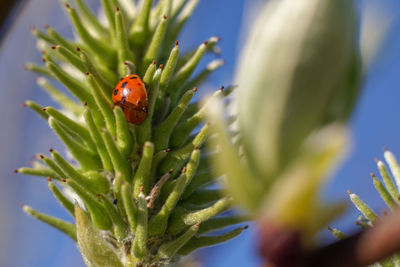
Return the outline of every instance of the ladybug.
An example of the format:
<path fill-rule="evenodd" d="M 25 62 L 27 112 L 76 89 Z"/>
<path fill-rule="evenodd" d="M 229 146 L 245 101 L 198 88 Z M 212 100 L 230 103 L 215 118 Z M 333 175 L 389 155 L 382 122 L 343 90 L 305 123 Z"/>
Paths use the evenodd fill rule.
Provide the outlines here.
<path fill-rule="evenodd" d="M 112 99 L 115 105 L 120 106 L 123 110 L 126 118 L 128 122 L 138 125 L 142 123 L 146 119 L 148 111 L 148 97 L 147 92 L 145 86 L 143 82 L 138 75 L 129 75 L 120 79 L 112 93 Z"/>

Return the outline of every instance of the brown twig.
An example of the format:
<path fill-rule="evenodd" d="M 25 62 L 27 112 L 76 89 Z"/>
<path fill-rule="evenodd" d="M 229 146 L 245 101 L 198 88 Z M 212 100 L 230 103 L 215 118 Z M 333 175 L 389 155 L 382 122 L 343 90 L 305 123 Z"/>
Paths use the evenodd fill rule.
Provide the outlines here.
<path fill-rule="evenodd" d="M 349 237 L 313 251 L 305 251 L 301 246 L 299 241 L 300 233 L 293 231 L 283 230 L 280 228 L 269 225 L 263 225 L 263 234 L 260 249 L 260 254 L 270 261 L 268 267 L 312 267 L 316 266 L 321 267 L 363 267 L 374 263 L 386 258 L 396 252 L 400 251 L 400 209 L 395 212 L 379 220 L 374 227 L 355 234 Z"/>

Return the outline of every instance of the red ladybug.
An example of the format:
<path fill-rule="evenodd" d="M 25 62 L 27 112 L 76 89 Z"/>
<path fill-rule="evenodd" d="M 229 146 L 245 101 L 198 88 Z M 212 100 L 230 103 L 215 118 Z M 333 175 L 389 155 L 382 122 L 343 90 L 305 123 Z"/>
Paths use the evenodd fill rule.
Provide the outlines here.
<path fill-rule="evenodd" d="M 142 123 L 146 119 L 148 111 L 148 98 L 145 86 L 144 84 L 138 75 L 130 75 L 120 79 L 118 83 L 113 91 L 112 95 L 112 99 L 114 103 L 122 108 L 124 112 L 126 118 L 128 122 L 138 125 Z"/>

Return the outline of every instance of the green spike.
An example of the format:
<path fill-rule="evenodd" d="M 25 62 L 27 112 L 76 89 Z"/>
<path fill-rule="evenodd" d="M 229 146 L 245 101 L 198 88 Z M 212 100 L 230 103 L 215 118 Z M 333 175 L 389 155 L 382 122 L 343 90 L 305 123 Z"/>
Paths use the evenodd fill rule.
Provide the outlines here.
<path fill-rule="evenodd" d="M 108 21 L 109 25 L 109 30 L 112 37 L 116 36 L 115 35 L 115 20 L 114 11 L 116 6 L 109 0 L 101 0 L 103 9 L 104 9 L 106 17 Z"/>
<path fill-rule="evenodd" d="M 100 193 L 100 197 L 105 208 L 106 209 L 111 220 L 113 225 L 113 231 L 118 240 L 121 241 L 127 236 L 127 226 L 123 220 L 121 216 L 115 208 L 113 204 L 108 197 L 107 197 Z"/>
<path fill-rule="evenodd" d="M 107 149 L 112 162 L 115 173 L 121 173 L 123 176 L 125 181 L 131 181 L 131 175 L 132 171 L 131 167 L 129 163 L 124 157 L 119 150 L 111 135 L 108 131 L 104 130 L 103 130 L 101 134 L 104 142 Z"/>
<path fill-rule="evenodd" d="M 96 147 L 104 169 L 109 171 L 113 169 L 113 166 L 109 155 L 106 147 L 99 131 L 95 123 L 91 114 L 90 110 L 86 108 L 84 111 L 83 115 L 87 124 L 89 131 L 90 134 L 95 143 Z"/>
<path fill-rule="evenodd" d="M 104 76 L 101 74 L 105 73 L 104 71 L 100 74 L 100 69 L 93 64 L 86 52 L 83 51 L 79 49 L 80 53 L 80 57 L 82 61 L 85 66 L 86 71 L 93 75 L 94 79 L 97 83 L 105 99 L 111 104 L 109 101 L 111 100 L 111 93 L 114 88 L 112 84 L 108 82 Z M 115 82 L 115 75 L 111 74 L 107 74 L 108 77 L 109 75 L 109 79 L 113 79 Z"/>
<path fill-rule="evenodd" d="M 158 167 L 160 163 L 166 156 L 170 151 L 170 149 L 166 149 L 158 152 L 154 155 L 152 162 L 150 178 L 152 180 L 149 182 L 153 183 L 156 175 L 157 173 Z"/>
<path fill-rule="evenodd" d="M 185 5 L 187 2 L 187 0 L 174 0 L 172 4 L 171 17 L 171 21 L 174 21 L 179 13 L 180 13 L 182 9 Z"/>
<path fill-rule="evenodd" d="M 245 222 L 250 220 L 250 217 L 245 215 L 235 215 L 233 216 L 223 216 L 212 218 L 202 223 L 198 232 L 200 234 L 202 234 L 214 231 L 219 230 L 228 226 L 229 226 Z"/>
<path fill-rule="evenodd" d="M 29 107 L 31 109 L 41 116 L 43 118 L 47 120 L 49 116 L 48 115 L 43 109 L 44 108 L 35 102 L 30 100 L 28 100 L 24 102 L 23 106 Z"/>
<path fill-rule="evenodd" d="M 62 179 L 67 177 L 63 170 L 51 159 L 42 155 L 40 155 L 40 157 L 47 166 L 55 172 L 57 176 L 53 178 L 56 180 L 61 181 Z"/>
<path fill-rule="evenodd" d="M 146 195 L 148 191 L 149 193 L 150 179 L 150 170 L 152 162 L 152 160 L 154 152 L 154 147 L 153 143 L 149 142 L 145 142 L 143 146 L 143 151 L 140 162 L 137 169 L 133 179 L 133 194 L 137 196 L 140 192 L 140 191 L 142 187 Z"/>
<path fill-rule="evenodd" d="M 91 89 L 92 95 L 100 111 L 104 118 L 105 123 L 107 127 L 107 128 L 114 137 L 116 135 L 115 122 L 115 118 L 112 109 L 112 105 L 109 101 L 100 90 L 99 85 L 96 81 L 94 77 L 94 76 L 89 73 L 87 73 L 87 79 L 90 85 Z"/>
<path fill-rule="evenodd" d="M 209 63 L 204 70 L 188 81 L 184 86 L 182 90 L 184 92 L 192 88 L 197 86 L 198 87 L 206 81 L 210 74 L 217 70 L 219 68 L 225 64 L 224 60 L 218 59 L 216 59 Z"/>
<path fill-rule="evenodd" d="M 76 31 L 82 40 L 93 53 L 96 54 L 101 61 L 108 66 L 113 66 L 114 64 L 115 52 L 107 43 L 93 37 L 87 30 L 74 8 L 66 4 L 67 10 L 69 14 Z"/>
<path fill-rule="evenodd" d="M 136 73 L 136 69 L 137 69 L 135 64 L 133 62 L 129 61 L 125 61 L 124 63 L 125 67 L 125 70 L 124 75 L 127 76 L 131 75 L 132 74 Z"/>
<path fill-rule="evenodd" d="M 25 205 L 23 207 L 23 211 L 28 214 L 41 221 L 59 230 L 64 233 L 70 237 L 75 241 L 77 240 L 76 237 L 76 228 L 74 224 L 66 222 L 60 219 L 41 213 L 36 211 L 29 206 Z"/>
<path fill-rule="evenodd" d="M 50 78 L 54 78 L 54 77 L 50 71 L 34 63 L 26 63 L 24 66 L 25 69 L 31 71 L 40 75 L 42 75 L 46 76 Z"/>
<path fill-rule="evenodd" d="M 152 9 L 153 0 L 144 0 L 141 11 L 138 14 L 130 30 L 130 40 L 134 47 L 138 47 L 140 48 L 144 46 L 149 34 L 149 22 L 151 7 Z"/>
<path fill-rule="evenodd" d="M 185 173 L 181 173 L 183 174 L 176 180 L 175 185 L 164 204 L 158 213 L 152 217 L 149 222 L 149 235 L 154 236 L 160 236 L 164 235 L 168 225 L 168 220 L 170 216 L 178 202 L 185 188 L 187 178 Z"/>
<path fill-rule="evenodd" d="M 159 98 L 163 98 L 165 93 L 166 89 L 167 88 L 171 78 L 174 73 L 178 59 L 179 55 L 179 50 L 178 41 L 175 41 L 175 45 L 173 49 L 171 51 L 168 59 L 163 71 L 160 81 L 160 91 Z"/>
<path fill-rule="evenodd" d="M 112 224 L 107 211 L 103 204 L 101 203 L 90 194 L 88 193 L 86 189 L 82 187 L 77 183 L 70 179 L 67 179 L 66 182 L 75 192 L 81 198 L 89 212 L 93 225 L 100 229 L 104 230 L 108 230 L 111 228 Z"/>
<path fill-rule="evenodd" d="M 384 201 L 391 211 L 393 211 L 398 208 L 398 204 L 397 203 L 392 197 L 386 188 L 380 180 L 378 180 L 372 173 L 370 174 L 373 180 L 373 183 L 376 189 Z"/>
<path fill-rule="evenodd" d="M 348 236 L 339 230 L 335 228 L 332 228 L 329 226 L 327 227 L 330 232 L 331 232 L 334 237 L 340 240 L 347 238 L 347 237 Z"/>
<path fill-rule="evenodd" d="M 96 34 L 100 37 L 106 38 L 108 35 L 107 29 L 99 22 L 97 18 L 90 10 L 82 0 L 75 0 L 77 7 L 78 7 L 85 22 L 85 25 L 87 25 L 94 30 Z"/>
<path fill-rule="evenodd" d="M 53 170 L 45 168 L 32 168 L 22 167 L 13 171 L 15 172 L 13 173 L 19 173 L 27 175 L 35 176 L 50 177 L 56 179 L 57 179 L 58 175 Z"/>
<path fill-rule="evenodd" d="M 50 181 L 48 183 L 48 187 L 51 192 L 52 192 L 54 196 L 61 205 L 74 217 L 74 204 L 66 197 L 64 195 L 58 188 L 55 184 Z"/>
<path fill-rule="evenodd" d="M 77 53 L 76 49 L 77 45 L 74 43 L 66 39 L 62 36 L 56 31 L 51 27 L 47 27 L 47 31 L 49 36 L 56 41 L 55 42 L 54 44 L 61 45 L 65 47 L 69 50 L 74 53 Z"/>
<path fill-rule="evenodd" d="M 378 217 L 374 211 L 366 204 L 355 194 L 348 191 L 350 198 L 350 199 L 356 207 L 366 218 L 372 222 L 376 221 L 378 218 Z"/>
<path fill-rule="evenodd" d="M 174 130 L 171 136 L 170 143 L 172 147 L 180 147 L 186 142 L 188 138 L 190 133 L 194 130 L 196 126 L 203 122 L 207 111 L 210 107 L 210 103 L 212 103 L 213 99 L 220 97 L 222 95 L 224 87 L 221 87 L 221 89 L 215 92 L 201 108 L 192 116 L 185 121 L 178 125 Z"/>
<path fill-rule="evenodd" d="M 247 226 L 238 228 L 223 234 L 211 236 L 201 236 L 197 237 L 195 236 L 188 241 L 178 252 L 178 254 L 183 255 L 187 255 L 197 249 L 204 247 L 211 246 L 225 242 L 237 236 L 242 233 L 243 230 L 247 229 Z"/>
<path fill-rule="evenodd" d="M 149 87 L 148 90 L 149 91 L 148 95 L 148 109 L 147 116 L 143 123 L 138 128 L 138 138 L 139 144 L 141 144 L 145 141 L 150 140 L 151 136 L 152 124 L 153 115 L 155 110 L 155 105 L 158 93 L 160 79 L 162 71 L 160 67 L 159 69 L 158 68 L 155 72 Z"/>
<path fill-rule="evenodd" d="M 145 86 L 149 86 L 152 80 L 156 70 L 156 63 L 154 59 L 153 61 L 148 67 L 143 77 L 143 82 L 147 85 Z"/>
<path fill-rule="evenodd" d="M 378 160 L 377 163 L 378 168 L 381 175 L 384 183 L 386 187 L 393 199 L 394 200 L 397 202 L 398 202 L 399 192 L 396 187 L 391 176 L 390 175 L 384 163 L 383 162 Z"/>
<path fill-rule="evenodd" d="M 153 139 L 155 143 L 156 151 L 162 150 L 167 148 L 169 144 L 169 141 L 171 134 L 182 115 L 186 109 L 192 98 L 194 94 L 197 90 L 197 88 L 192 89 L 194 90 L 189 90 L 184 94 L 178 104 L 161 124 L 155 128 L 154 133 Z"/>
<path fill-rule="evenodd" d="M 398 190 L 400 187 L 400 167 L 398 163 L 396 158 L 391 151 L 387 150 L 384 153 L 384 155 L 385 159 L 388 164 L 393 176 L 395 179 L 397 186 Z"/>
<path fill-rule="evenodd" d="M 83 169 L 90 170 L 96 170 L 101 168 L 101 162 L 97 156 L 91 152 L 69 137 L 65 131 L 59 124 L 56 120 L 50 117 L 49 120 L 49 124 L 52 129 L 60 138 L 65 144 L 67 146 L 71 153 L 80 164 Z"/>
<path fill-rule="evenodd" d="M 138 209 L 134 201 L 134 198 L 132 194 L 132 190 L 130 186 L 131 185 L 124 183 L 126 184 L 122 184 L 121 189 L 121 196 L 123 204 L 127 216 L 128 222 L 131 230 L 131 234 L 136 232 L 136 227 L 137 223 L 136 219 L 137 217 Z"/>
<path fill-rule="evenodd" d="M 60 45 L 56 45 L 58 46 L 52 46 L 51 48 L 56 50 L 64 59 L 70 63 L 80 71 L 84 73 L 86 70 L 86 68 L 82 61 L 78 56 L 77 54 L 72 52 L 68 49 Z"/>
<path fill-rule="evenodd" d="M 48 80 L 40 76 L 37 80 L 37 84 L 43 88 L 51 97 L 51 98 L 59 104 L 62 108 L 70 110 L 76 115 L 80 115 L 82 112 L 82 107 L 76 102 L 65 94 L 60 91 L 51 85 L 48 81 Z"/>
<path fill-rule="evenodd" d="M 46 67 L 53 73 L 56 78 L 70 90 L 72 94 L 76 96 L 81 102 L 85 102 L 86 101 L 91 104 L 94 103 L 92 97 L 89 92 L 88 88 L 82 84 L 83 83 L 79 81 L 72 77 L 63 70 L 57 65 L 50 62 L 46 62 Z"/>
<path fill-rule="evenodd" d="M 145 199 L 145 195 L 141 192 L 140 192 L 137 199 L 137 221 L 135 234 L 135 238 L 132 245 L 132 251 L 134 256 L 140 260 L 146 257 L 147 253 L 148 226 L 148 218 L 147 203 Z"/>
<path fill-rule="evenodd" d="M 46 34 L 42 32 L 36 28 L 35 27 L 31 27 L 31 33 L 38 39 L 39 39 L 43 40 L 49 44 L 56 44 L 57 42 L 56 40 L 47 34 Z"/>
<path fill-rule="evenodd" d="M 133 138 L 134 136 L 130 131 L 130 130 L 123 111 L 122 110 L 119 106 L 115 106 L 113 110 L 116 122 L 116 131 L 117 145 L 119 149 L 124 156 L 129 156 L 134 150 L 134 146 L 135 142 Z"/>
<path fill-rule="evenodd" d="M 160 164 L 160 171 L 166 173 L 171 167 L 174 171 L 174 173 L 177 173 L 189 157 L 194 148 L 198 147 L 204 142 L 208 135 L 209 131 L 209 124 L 205 124 L 193 140 L 192 142 L 186 145 L 182 148 L 174 151 L 171 151 Z"/>
<path fill-rule="evenodd" d="M 164 259 L 172 258 L 198 231 L 200 224 L 201 223 L 197 223 L 193 225 L 187 230 L 187 231 L 174 240 L 164 244 L 160 247 L 157 254 L 157 258 L 161 259 L 166 258 Z"/>
<path fill-rule="evenodd" d="M 77 232 L 78 245 L 79 249 L 82 254 L 84 260 L 87 265 L 104 266 L 123 267 L 123 265 L 120 261 L 117 251 L 112 247 L 108 241 L 104 239 L 104 233 L 94 228 L 92 224 L 89 220 L 84 211 L 77 205 L 75 207 L 75 213 Z"/>
<path fill-rule="evenodd" d="M 126 61 L 136 62 L 135 58 L 129 46 L 129 38 L 127 34 L 122 16 L 122 15 L 119 8 L 117 6 L 115 14 L 116 36 L 116 42 L 118 54 L 119 63 L 118 64 L 119 72 L 121 75 L 124 71 L 124 67 L 123 63 Z"/>
<path fill-rule="evenodd" d="M 95 194 L 100 193 L 108 193 L 109 189 L 109 183 L 107 179 L 101 175 L 94 171 L 87 172 L 85 176 L 79 172 L 70 164 L 58 153 L 52 150 L 51 151 L 52 157 L 61 169 L 66 176 L 63 178 L 68 178 L 75 181 L 77 183 L 90 191 Z"/>
<path fill-rule="evenodd" d="M 215 203 L 211 206 L 207 208 L 197 211 L 189 211 L 182 209 L 177 209 L 172 213 L 171 218 L 169 222 L 168 231 L 172 234 L 177 234 L 179 233 L 189 226 L 197 222 L 202 222 L 207 220 L 225 211 L 230 208 L 232 204 L 232 200 L 228 198 L 223 198 Z"/>
<path fill-rule="evenodd" d="M 144 56 L 143 61 L 143 67 L 146 67 L 154 60 L 158 61 L 159 56 L 164 38 L 167 26 L 167 16 L 163 16 L 163 17 L 158 25 L 156 30 L 148 47 Z M 143 71 L 145 71 L 144 68 Z"/>
<path fill-rule="evenodd" d="M 52 107 L 45 107 L 44 109 L 46 113 L 47 113 L 52 117 L 62 124 L 71 131 L 75 132 L 78 135 L 83 139 L 88 146 L 89 150 L 96 151 L 96 147 L 90 135 L 88 130 L 85 127 L 71 119 L 57 110 Z"/>

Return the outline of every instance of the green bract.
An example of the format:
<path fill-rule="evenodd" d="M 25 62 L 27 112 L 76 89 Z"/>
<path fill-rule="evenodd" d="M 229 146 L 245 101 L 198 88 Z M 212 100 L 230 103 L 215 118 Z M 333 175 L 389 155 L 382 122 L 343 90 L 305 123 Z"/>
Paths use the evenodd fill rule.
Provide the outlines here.
<path fill-rule="evenodd" d="M 87 266 L 163 266 L 176 261 L 179 257 L 201 247 L 217 244 L 233 238 L 242 231 L 243 227 L 218 235 L 203 235 L 208 232 L 243 222 L 249 218 L 242 216 L 217 216 L 232 207 L 232 200 L 224 195 L 224 190 L 207 189 L 214 181 L 209 165 L 210 152 L 202 148 L 210 134 L 210 125 L 204 121 L 205 106 L 190 102 L 197 89 L 209 74 L 223 64 L 220 60 L 213 61 L 196 76 L 191 77 L 204 54 L 214 51 L 218 38 L 211 38 L 192 51 L 179 56 L 177 36 L 199 1 L 195 0 L 182 1 L 162 0 L 155 3 L 151 0 L 136 1 L 122 0 L 101 0 L 107 23 L 100 22 L 82 0 L 76 0 L 64 6 L 80 39 L 68 41 L 49 26 L 46 33 L 34 28 L 33 33 L 39 40 L 45 67 L 27 63 L 27 68 L 45 77 L 38 78 L 38 84 L 61 106 L 61 110 L 51 107 L 44 108 L 32 101 L 26 101 L 26 105 L 48 121 L 50 127 L 60 138 L 77 163 L 71 163 L 59 153 L 51 149 L 50 156 L 41 155 L 31 168 L 19 168 L 16 172 L 31 175 L 48 177 L 50 190 L 58 201 L 75 218 L 75 224 L 66 222 L 35 211 L 24 205 L 24 211 L 67 234 L 76 241 Z M 111 93 L 121 76 L 137 73 L 145 83 L 149 99 L 148 116 L 140 126 L 127 123 L 122 109 L 112 103 Z M 58 90 L 51 84 L 55 81 L 60 82 L 72 93 L 73 98 Z M 216 96 L 226 96 L 233 90 L 228 88 L 224 91 L 218 90 Z M 75 193 L 72 200 L 67 191 Z"/>

